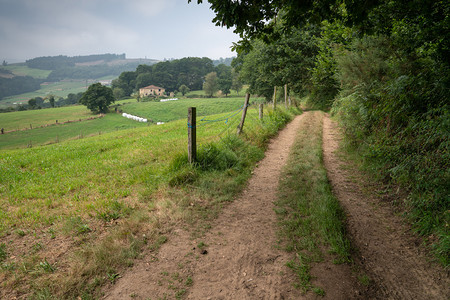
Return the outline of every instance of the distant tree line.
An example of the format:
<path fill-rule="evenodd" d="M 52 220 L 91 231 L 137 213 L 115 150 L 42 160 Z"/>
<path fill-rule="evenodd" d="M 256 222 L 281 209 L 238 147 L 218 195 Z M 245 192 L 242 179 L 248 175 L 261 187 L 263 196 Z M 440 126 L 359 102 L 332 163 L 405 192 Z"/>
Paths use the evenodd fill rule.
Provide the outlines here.
<path fill-rule="evenodd" d="M 234 57 L 222 58 L 222 57 L 216 60 L 213 60 L 213 65 L 215 66 L 219 66 L 217 65 L 223 64 L 227 66 L 231 66 L 232 60 L 233 62 Z"/>
<path fill-rule="evenodd" d="M 98 55 L 78 56 L 70 57 L 61 55 L 59 56 L 53 56 L 39 57 L 31 59 L 26 61 L 26 65 L 30 68 L 33 68 L 47 70 L 55 70 L 68 67 L 74 67 L 76 63 L 84 63 L 97 61 L 102 60 L 106 62 L 114 60 L 121 60 L 126 58 L 125 54 L 100 54 Z"/>
<path fill-rule="evenodd" d="M 112 87 L 115 95 L 130 96 L 133 92 L 138 92 L 140 88 L 150 85 L 155 85 L 165 88 L 166 92 L 173 92 L 179 90 L 184 93 L 189 90 L 202 90 L 206 75 L 215 71 L 217 78 L 217 89 L 222 90 L 224 94 L 229 94 L 232 86 L 232 67 L 221 64 L 215 67 L 212 60 L 208 58 L 188 57 L 169 61 L 160 62 L 151 66 L 147 65 L 139 65 L 135 71 L 123 72 L 118 79 L 112 81 Z"/>
<path fill-rule="evenodd" d="M 65 98 L 61 97 L 57 98 L 56 96 L 50 95 L 44 98 L 40 97 L 30 98 L 27 103 L 0 109 L 0 113 L 18 111 L 41 109 L 66 106 L 78 104 L 84 93 L 82 92 L 76 93 L 78 94 L 71 93 Z"/>
<path fill-rule="evenodd" d="M 8 78 L 0 77 L 0 100 L 5 97 L 18 94 L 34 91 L 40 88 L 40 84 L 44 81 L 41 79 L 37 79 L 30 76 L 14 76 L 16 77 Z"/>

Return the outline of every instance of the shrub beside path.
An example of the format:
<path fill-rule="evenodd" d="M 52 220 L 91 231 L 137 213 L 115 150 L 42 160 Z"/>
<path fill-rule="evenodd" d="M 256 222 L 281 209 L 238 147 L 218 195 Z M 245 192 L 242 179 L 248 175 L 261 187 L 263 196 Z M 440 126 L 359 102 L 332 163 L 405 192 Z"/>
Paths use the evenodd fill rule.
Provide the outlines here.
<path fill-rule="evenodd" d="M 335 194 L 346 212 L 349 237 L 359 253 L 355 257 L 358 263 L 372 281 L 371 287 L 372 293 L 376 299 L 450 299 L 450 285 L 449 274 L 439 265 L 432 263 L 422 247 L 419 238 L 411 233 L 410 226 L 405 223 L 404 219 L 394 214 L 394 209 L 391 204 L 385 202 L 372 186 L 363 180 L 363 177 L 354 167 L 339 156 L 339 142 L 342 138 L 338 125 L 327 116 L 324 119 L 323 144 L 325 166 Z"/>

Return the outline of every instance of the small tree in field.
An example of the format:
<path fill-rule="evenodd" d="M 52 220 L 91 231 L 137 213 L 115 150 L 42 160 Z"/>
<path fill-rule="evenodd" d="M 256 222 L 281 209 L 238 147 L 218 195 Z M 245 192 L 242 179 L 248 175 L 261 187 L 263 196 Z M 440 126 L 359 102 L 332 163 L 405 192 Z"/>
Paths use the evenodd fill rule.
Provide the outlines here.
<path fill-rule="evenodd" d="M 54 95 L 50 95 L 48 99 L 51 107 L 54 108 L 55 106 L 55 99 Z"/>
<path fill-rule="evenodd" d="M 79 103 L 84 105 L 94 113 L 106 113 L 110 104 L 114 102 L 114 97 L 113 92 L 110 88 L 103 85 L 99 83 L 91 84 L 88 89 L 83 95 L 79 101 Z"/>
<path fill-rule="evenodd" d="M 179 88 L 179 92 L 181 92 L 183 96 L 190 91 L 189 87 L 187 87 L 187 86 L 183 84 L 183 86 L 182 84 Z"/>
<path fill-rule="evenodd" d="M 203 85 L 203 89 L 208 96 L 211 97 L 218 91 L 218 82 L 217 73 L 215 72 L 211 72 L 206 75 L 204 84 Z"/>

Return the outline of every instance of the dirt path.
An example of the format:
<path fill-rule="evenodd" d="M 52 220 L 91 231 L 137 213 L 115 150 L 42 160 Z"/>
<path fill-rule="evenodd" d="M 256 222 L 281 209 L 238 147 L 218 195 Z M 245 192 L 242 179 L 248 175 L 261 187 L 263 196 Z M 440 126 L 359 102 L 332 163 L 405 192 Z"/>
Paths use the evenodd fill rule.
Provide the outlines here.
<path fill-rule="evenodd" d="M 400 217 L 394 215 L 392 207 L 381 201 L 380 197 L 362 192 L 361 185 L 356 183 L 355 177 L 361 184 L 361 179 L 355 170 L 344 163 L 340 158 L 337 151 L 341 135 L 336 124 L 326 116 L 324 122 L 323 142 L 324 152 L 324 160 L 333 189 L 347 213 L 349 234 L 359 253 L 357 259 L 370 278 L 374 280 L 373 295 L 379 299 L 450 299 L 450 283 L 448 274 L 438 266 L 428 262 L 418 246 L 418 240 L 410 232 L 408 227 Z"/>
<path fill-rule="evenodd" d="M 360 250 L 360 263 L 374 283 L 368 297 L 366 291 L 360 293 L 355 273 L 348 266 L 323 263 L 313 266 L 311 272 L 315 278 L 312 284 L 319 284 L 326 292 L 325 298 L 309 293 L 305 295 L 293 287 L 294 275 L 285 265 L 290 258 L 289 254 L 277 248 L 276 227 L 276 216 L 273 210 L 273 202 L 276 198 L 279 174 L 288 157 L 289 151 L 298 132 L 321 123 L 322 113 L 308 112 L 296 118 L 271 143 L 265 157 L 258 165 L 244 192 L 232 203 L 227 206 L 205 235 L 197 239 L 192 239 L 190 232 L 180 229 L 176 231 L 154 256 L 148 255 L 105 292 L 105 299 L 304 299 L 443 299 L 449 294 L 448 276 L 444 272 L 440 272 L 417 253 L 417 247 L 402 223 L 374 200 L 366 197 L 351 179 L 354 173 L 347 171 L 335 152 L 338 146 L 339 134 L 335 126 L 328 118 L 324 118 L 324 157 L 334 189 L 349 215 L 348 220 L 349 230 L 355 244 Z"/>
<path fill-rule="evenodd" d="M 179 279 L 187 285 L 185 297 L 189 299 L 300 299 L 300 291 L 293 288 L 292 283 L 294 279 L 285 264 L 289 258 L 286 253 L 275 248 L 276 243 L 275 230 L 276 216 L 271 203 L 275 200 L 279 174 L 288 157 L 289 151 L 304 115 L 298 117 L 286 127 L 270 145 L 265 158 L 260 162 L 242 195 L 222 211 L 211 230 L 202 239 L 190 240 L 190 234 L 182 230 L 177 231 L 176 236 L 162 246 L 157 256 L 153 258 L 149 257 L 118 281 L 108 293 L 106 299 L 129 299 L 131 294 L 136 299 L 173 299 L 174 292 L 170 291 L 169 280 L 173 283 Z M 183 294 L 183 287 L 178 287 L 177 292 Z M 199 248 L 199 243 L 207 246 Z"/>

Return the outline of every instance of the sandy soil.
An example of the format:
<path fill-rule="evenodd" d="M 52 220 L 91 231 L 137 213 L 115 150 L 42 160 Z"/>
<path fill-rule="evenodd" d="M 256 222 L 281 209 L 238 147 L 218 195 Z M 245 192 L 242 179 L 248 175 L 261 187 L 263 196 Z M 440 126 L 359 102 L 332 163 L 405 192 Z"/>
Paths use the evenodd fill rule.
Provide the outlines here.
<path fill-rule="evenodd" d="M 212 228 L 201 238 L 193 239 L 188 231 L 180 229 L 175 232 L 156 254 L 148 254 L 113 285 L 106 288 L 104 299 L 173 299 L 177 298 L 190 299 L 447 299 L 449 294 L 448 274 L 428 262 L 418 249 L 415 238 L 408 232 L 407 226 L 391 213 L 388 207 L 379 206 L 377 200 L 363 194 L 357 184 L 350 179 L 355 177 L 354 171 L 350 172 L 336 153 L 340 136 L 335 123 L 324 117 L 324 158 L 334 190 L 348 214 L 348 227 L 353 242 L 359 251 L 355 260 L 374 282 L 363 291 L 354 269 L 347 265 L 335 265 L 331 263 L 323 263 L 313 266 L 312 273 L 315 278 L 312 284 L 317 284 L 325 290 L 327 296 L 323 298 L 311 292 L 305 295 L 293 287 L 294 275 L 285 265 L 291 255 L 277 248 L 276 227 L 276 216 L 273 209 L 280 172 L 286 161 L 297 132 L 315 124 L 321 124 L 322 112 L 307 112 L 296 118 L 271 142 L 265 158 L 260 162 L 246 188 L 240 197 L 226 207 L 214 222 Z"/>
<path fill-rule="evenodd" d="M 341 137 L 337 124 L 325 116 L 323 136 L 324 162 L 334 191 L 347 213 L 349 235 L 359 252 L 355 259 L 373 281 L 372 289 L 373 297 L 379 299 L 450 299 L 450 283 L 448 274 L 438 266 L 430 262 L 426 257 L 423 250 L 419 245 L 419 239 L 412 234 L 409 228 L 401 218 L 393 213 L 394 209 L 390 204 L 383 202 L 381 197 L 374 194 L 364 193 L 364 178 L 349 163 L 345 163 L 339 156 L 337 151 Z"/>

